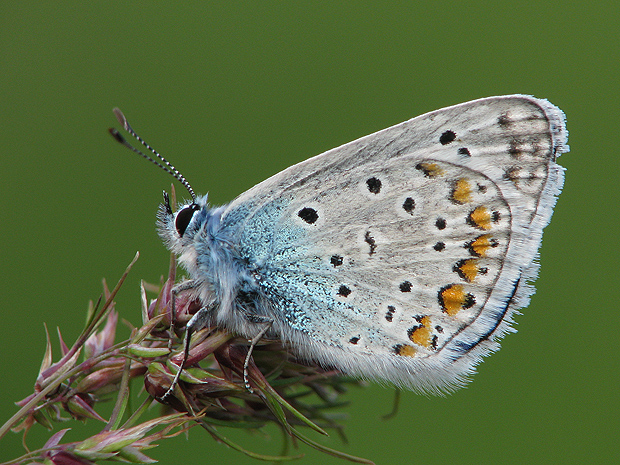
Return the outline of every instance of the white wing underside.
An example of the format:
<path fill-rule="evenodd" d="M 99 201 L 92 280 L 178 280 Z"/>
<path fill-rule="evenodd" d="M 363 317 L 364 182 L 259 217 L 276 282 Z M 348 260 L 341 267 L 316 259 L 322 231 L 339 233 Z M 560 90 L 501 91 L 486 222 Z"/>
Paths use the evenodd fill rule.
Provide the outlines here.
<path fill-rule="evenodd" d="M 245 192 L 228 205 L 221 220 L 237 228 L 240 252 L 259 268 L 260 284 L 273 302 L 274 329 L 301 356 L 358 376 L 390 381 L 406 388 L 435 392 L 451 389 L 463 383 L 483 356 L 498 348 L 497 339 L 510 329 L 513 313 L 527 304 L 534 288 L 525 282 L 536 278 L 538 249 L 563 182 L 563 168 L 555 163 L 556 157 L 568 150 L 563 112 L 546 101 L 520 95 L 482 99 L 432 112 L 362 138 L 288 168 Z"/>

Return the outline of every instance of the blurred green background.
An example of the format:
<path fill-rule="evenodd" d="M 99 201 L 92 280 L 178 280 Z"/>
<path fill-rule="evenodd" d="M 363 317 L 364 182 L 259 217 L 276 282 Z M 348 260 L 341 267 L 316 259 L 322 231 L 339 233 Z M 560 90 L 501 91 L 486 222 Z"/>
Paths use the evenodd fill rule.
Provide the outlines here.
<path fill-rule="evenodd" d="M 138 249 L 142 255 L 117 299 L 121 318 L 139 324 L 139 279 L 155 282 L 167 271 L 169 257 L 154 231 L 155 211 L 172 178 L 115 144 L 106 129 L 117 124 L 110 109 L 120 106 L 138 132 L 174 162 L 200 193 L 209 192 L 212 203 L 224 203 L 265 178 L 305 158 L 422 113 L 475 98 L 523 92 L 548 99 L 567 113 L 571 151 L 559 160 L 568 169 L 565 188 L 543 242 L 538 293 L 518 321 L 519 333 L 505 338 L 502 350 L 485 361 L 469 387 L 443 399 L 403 393 L 399 416 L 387 422 L 378 418 L 391 410 L 393 390 L 375 385 L 351 392 L 347 430 L 349 443 L 312 436 L 326 445 L 385 464 L 618 463 L 620 446 L 618 266 L 620 159 L 615 136 L 619 114 L 619 2 L 433 2 L 303 1 L 174 2 L 3 2 L 0 22 L 0 107 L 2 266 L 0 285 L 3 341 L 0 362 L 0 422 L 16 411 L 13 402 L 30 394 L 44 349 L 44 321 L 48 324 L 57 350 L 56 325 L 70 344 L 80 332 L 88 300 L 99 297 L 102 277 L 114 284 Z M 165 441 L 151 455 L 165 464 L 258 463 L 213 441 L 203 430 L 193 429 L 189 436 Z M 273 455 L 280 452 L 280 438 L 273 428 L 266 437 L 225 430 L 225 434 L 252 450 Z M 20 436 L 12 433 L 0 442 L 0 462 L 21 454 Z M 302 446 L 307 456 L 298 463 L 345 463 Z M 49 433 L 35 427 L 29 445 L 38 446 Z M 69 440 L 80 438 L 80 423 L 71 423 Z M 102 427 L 91 422 L 89 432 Z"/>

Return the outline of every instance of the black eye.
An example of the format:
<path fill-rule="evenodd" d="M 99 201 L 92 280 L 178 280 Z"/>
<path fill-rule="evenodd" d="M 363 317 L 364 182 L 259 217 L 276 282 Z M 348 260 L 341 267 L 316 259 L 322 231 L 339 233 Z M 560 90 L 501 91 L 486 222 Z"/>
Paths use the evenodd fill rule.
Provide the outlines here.
<path fill-rule="evenodd" d="M 175 226 L 180 237 L 182 237 L 192 218 L 195 212 L 199 210 L 198 205 L 192 204 L 182 209 L 177 215 L 175 222 Z"/>

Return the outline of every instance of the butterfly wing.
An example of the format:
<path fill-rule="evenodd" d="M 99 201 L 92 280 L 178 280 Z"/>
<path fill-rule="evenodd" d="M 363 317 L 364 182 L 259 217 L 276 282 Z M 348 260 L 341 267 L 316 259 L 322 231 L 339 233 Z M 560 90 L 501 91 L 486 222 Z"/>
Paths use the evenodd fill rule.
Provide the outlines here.
<path fill-rule="evenodd" d="M 498 348 L 497 339 L 509 330 L 514 311 L 526 305 L 534 289 L 526 282 L 537 277 L 536 259 L 543 229 L 548 223 L 563 182 L 563 170 L 554 160 L 568 149 L 563 113 L 547 101 L 516 95 L 481 99 L 429 113 L 342 146 L 291 167 L 255 186 L 232 202 L 222 216 L 223 224 L 235 231 L 239 253 L 249 265 L 269 303 L 275 330 L 302 356 L 356 375 L 387 380 L 408 388 L 424 391 L 441 391 L 460 385 L 484 355 Z"/>

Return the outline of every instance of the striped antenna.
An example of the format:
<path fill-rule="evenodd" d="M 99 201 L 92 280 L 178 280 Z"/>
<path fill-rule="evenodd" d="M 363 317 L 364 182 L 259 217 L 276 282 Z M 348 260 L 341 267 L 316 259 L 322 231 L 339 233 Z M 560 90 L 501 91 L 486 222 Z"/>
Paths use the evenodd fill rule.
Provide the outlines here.
<path fill-rule="evenodd" d="M 191 196 L 194 203 L 196 199 L 196 195 L 192 187 L 183 175 L 157 151 L 143 140 L 133 129 L 129 124 L 122 112 L 118 108 L 114 108 L 113 111 L 119 122 L 124 128 L 129 133 L 158 158 L 162 163 L 159 162 L 155 159 L 145 154 L 131 145 L 127 141 L 117 129 L 113 128 L 108 129 L 110 133 L 119 143 L 153 163 L 171 175 L 181 183 L 188 191 Z"/>

